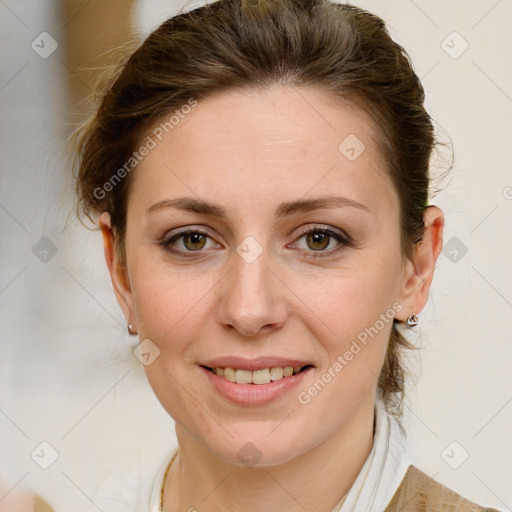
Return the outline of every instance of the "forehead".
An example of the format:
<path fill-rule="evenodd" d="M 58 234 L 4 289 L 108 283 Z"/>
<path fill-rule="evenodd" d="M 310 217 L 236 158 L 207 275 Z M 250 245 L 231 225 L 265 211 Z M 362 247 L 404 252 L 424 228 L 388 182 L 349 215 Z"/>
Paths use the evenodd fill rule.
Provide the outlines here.
<path fill-rule="evenodd" d="M 382 209 L 397 206 L 397 199 L 375 141 L 377 130 L 370 118 L 363 112 L 348 103 L 335 102 L 322 91 L 309 88 L 276 87 L 260 91 L 233 90 L 216 94 L 200 100 L 195 107 L 175 118 L 175 124 L 158 139 L 153 134 L 170 116 L 165 116 L 147 132 L 157 144 L 136 167 L 131 200 L 137 209 L 146 208 L 157 201 L 182 195 L 193 195 L 236 207 L 257 203 L 262 210 L 282 201 L 338 193 L 365 204 L 371 203 L 375 213 Z"/>

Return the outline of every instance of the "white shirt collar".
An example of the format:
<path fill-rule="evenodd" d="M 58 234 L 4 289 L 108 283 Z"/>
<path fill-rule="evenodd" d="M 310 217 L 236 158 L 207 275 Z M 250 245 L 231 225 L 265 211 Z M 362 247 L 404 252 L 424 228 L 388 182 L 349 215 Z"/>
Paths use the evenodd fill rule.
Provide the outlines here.
<path fill-rule="evenodd" d="M 373 444 L 369 454 L 361 470 L 349 491 L 341 509 L 339 502 L 331 512 L 382 512 L 390 502 L 395 492 L 398 488 L 411 462 L 407 454 L 403 435 L 397 420 L 387 412 L 382 401 L 378 399 L 375 405 L 375 428 Z M 148 512 L 162 512 L 160 506 L 160 498 L 166 470 L 177 449 L 175 449 L 162 466 L 157 475 L 151 493 Z"/>

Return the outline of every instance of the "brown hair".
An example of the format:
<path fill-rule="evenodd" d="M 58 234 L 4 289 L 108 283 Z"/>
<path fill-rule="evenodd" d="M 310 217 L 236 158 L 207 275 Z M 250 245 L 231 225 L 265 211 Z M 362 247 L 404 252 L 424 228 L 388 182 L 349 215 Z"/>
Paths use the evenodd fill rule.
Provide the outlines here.
<path fill-rule="evenodd" d="M 109 211 L 116 236 L 116 248 L 121 264 L 126 263 L 124 242 L 128 194 L 133 172 L 123 173 L 123 178 L 105 193 L 105 185 L 132 156 L 137 144 L 157 120 L 186 104 L 193 98 L 199 99 L 215 93 L 237 88 L 266 88 L 276 85 L 317 88 L 343 101 L 348 101 L 365 111 L 374 120 L 378 136 L 377 142 L 400 200 L 401 250 L 405 259 L 422 239 L 424 230 L 423 213 L 428 206 L 429 186 L 429 165 L 435 142 L 432 120 L 424 108 L 424 91 L 405 50 L 392 40 L 382 19 L 353 5 L 332 3 L 326 0 L 221 0 L 169 19 L 149 35 L 138 48 L 112 70 L 107 87 L 101 93 L 100 102 L 93 117 L 74 134 L 76 154 L 80 161 L 76 185 L 78 217 Z M 401 411 L 404 381 L 404 372 L 400 359 L 401 349 L 413 347 L 398 331 L 393 321 L 386 358 L 378 383 L 380 393 L 390 410 Z"/>

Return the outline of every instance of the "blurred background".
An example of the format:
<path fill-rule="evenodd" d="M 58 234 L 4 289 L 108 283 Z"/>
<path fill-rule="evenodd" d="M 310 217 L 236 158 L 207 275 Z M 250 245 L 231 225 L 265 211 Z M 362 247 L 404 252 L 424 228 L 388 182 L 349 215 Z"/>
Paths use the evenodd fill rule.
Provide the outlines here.
<path fill-rule="evenodd" d="M 85 229 L 73 215 L 71 160 L 63 145 L 74 127 L 91 113 L 94 83 L 104 67 L 112 62 L 112 49 L 129 41 L 139 41 L 167 17 L 207 3 L 166 0 L 0 0 L 0 483 L 0 510 L 14 510 L 7 505 L 16 494 L 30 488 L 59 511 L 141 511 L 158 467 L 176 444 L 174 425 L 149 388 L 141 365 L 132 353 L 136 342 L 127 335 L 124 319 L 112 291 L 99 233 Z M 393 38 L 407 49 L 426 90 L 428 110 L 436 121 L 442 137 L 453 141 L 456 162 L 445 187 L 431 202 L 442 208 L 446 214 L 445 245 L 438 264 L 428 305 L 421 314 L 417 333 L 406 333 L 422 349 L 409 360 L 411 371 L 404 408 L 410 455 L 415 465 L 440 482 L 472 500 L 504 510 L 512 510 L 512 386 L 510 376 L 512 357 L 512 172 L 508 152 L 512 138 L 512 69 L 510 60 L 512 5 L 511 0 L 452 1 L 430 0 L 359 0 L 354 3 L 385 18 Z M 446 169 L 446 160 L 440 159 L 440 172 Z"/>

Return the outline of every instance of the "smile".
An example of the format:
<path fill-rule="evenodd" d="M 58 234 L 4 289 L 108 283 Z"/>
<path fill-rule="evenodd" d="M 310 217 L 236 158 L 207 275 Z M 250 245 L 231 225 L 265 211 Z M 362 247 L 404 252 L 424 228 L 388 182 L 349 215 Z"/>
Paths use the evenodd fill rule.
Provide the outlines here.
<path fill-rule="evenodd" d="M 252 384 L 261 385 L 280 380 L 285 379 L 302 371 L 311 366 L 311 365 L 293 367 L 289 366 L 285 367 L 279 367 L 265 368 L 252 371 L 243 369 L 237 369 L 229 367 L 224 368 L 220 367 L 211 368 L 207 367 L 206 368 L 213 373 L 231 382 L 241 384 Z"/>

